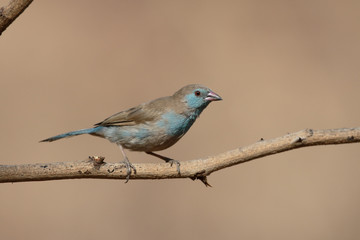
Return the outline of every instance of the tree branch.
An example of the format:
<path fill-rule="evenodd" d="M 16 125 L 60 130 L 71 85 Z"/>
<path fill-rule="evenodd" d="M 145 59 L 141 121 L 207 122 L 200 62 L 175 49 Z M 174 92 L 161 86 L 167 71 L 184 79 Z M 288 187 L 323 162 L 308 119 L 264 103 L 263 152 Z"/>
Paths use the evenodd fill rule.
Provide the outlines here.
<path fill-rule="evenodd" d="M 8 26 L 28 7 L 31 3 L 34 0 L 13 0 L 5 7 L 1 7 L 0 10 L 0 36 L 4 30 L 5 31 Z"/>
<path fill-rule="evenodd" d="M 216 171 L 262 157 L 294 149 L 304 147 L 319 145 L 342 144 L 360 142 L 360 128 L 343 128 L 339 129 L 317 130 L 307 129 L 270 140 L 261 140 L 251 145 L 232 150 L 218 155 L 201 159 L 186 161 L 181 163 L 181 174 L 179 175 L 175 166 L 170 167 L 168 163 L 149 163 L 133 164 L 137 170 L 137 174 L 131 174 L 131 179 L 158 179 L 181 178 L 189 178 L 201 180 L 205 185 L 209 186 L 206 177 Z M 90 157 L 89 161 L 75 162 L 63 162 L 42 164 L 0 165 L 0 182 L 16 182 L 39 181 L 64 179 L 87 178 L 114 179 L 126 179 L 126 171 L 125 166 L 121 163 L 105 163 L 101 157 Z"/>

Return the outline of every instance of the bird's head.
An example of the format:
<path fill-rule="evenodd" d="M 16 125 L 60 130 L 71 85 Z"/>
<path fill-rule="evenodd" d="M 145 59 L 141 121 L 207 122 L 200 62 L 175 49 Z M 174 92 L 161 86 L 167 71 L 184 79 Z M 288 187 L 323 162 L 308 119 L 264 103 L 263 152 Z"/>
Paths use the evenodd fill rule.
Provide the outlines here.
<path fill-rule="evenodd" d="M 202 85 L 196 84 L 192 84 L 184 87 L 177 91 L 174 95 L 174 97 L 179 98 L 186 104 L 188 108 L 195 109 L 203 110 L 210 102 L 222 100 L 222 98 L 217 94 L 210 89 Z"/>

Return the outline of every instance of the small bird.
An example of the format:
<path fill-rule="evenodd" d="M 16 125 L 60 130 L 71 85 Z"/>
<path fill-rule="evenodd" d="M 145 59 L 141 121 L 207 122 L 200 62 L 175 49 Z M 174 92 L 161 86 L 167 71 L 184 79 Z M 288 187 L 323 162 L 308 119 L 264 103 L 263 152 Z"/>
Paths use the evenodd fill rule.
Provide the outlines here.
<path fill-rule="evenodd" d="M 131 174 L 131 168 L 136 175 L 136 169 L 129 161 L 124 151 L 124 148 L 134 151 L 141 151 L 164 160 L 172 165 L 176 164 L 178 173 L 180 174 L 180 163 L 170 158 L 152 152 L 166 149 L 175 144 L 189 129 L 204 109 L 208 106 L 210 102 L 222 100 L 220 96 L 205 86 L 198 84 L 192 84 L 183 87 L 171 96 L 159 98 L 149 102 L 143 103 L 137 106 L 121 112 L 117 113 L 94 125 L 94 127 L 65 133 L 45 139 L 39 142 L 52 142 L 60 139 L 84 134 L 88 134 L 104 138 L 118 145 L 123 155 L 127 172 L 126 183 L 129 179 Z"/>

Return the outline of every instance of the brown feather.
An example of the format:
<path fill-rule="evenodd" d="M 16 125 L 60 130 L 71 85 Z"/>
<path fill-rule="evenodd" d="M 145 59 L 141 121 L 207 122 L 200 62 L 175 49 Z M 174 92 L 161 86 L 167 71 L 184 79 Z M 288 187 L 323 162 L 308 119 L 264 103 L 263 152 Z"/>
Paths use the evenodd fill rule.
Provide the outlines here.
<path fill-rule="evenodd" d="M 195 89 L 200 87 L 207 88 L 203 86 L 198 84 L 193 84 L 185 87 L 181 89 L 176 92 L 172 96 L 162 97 L 146 103 L 141 104 L 137 106 L 121 112 L 115 114 L 107 118 L 103 121 L 94 125 L 97 126 L 130 126 L 145 122 L 157 120 L 161 117 L 161 113 L 165 112 L 169 109 L 178 113 L 182 113 L 186 111 L 186 107 L 183 103 L 183 98 L 187 93 L 191 93 Z"/>

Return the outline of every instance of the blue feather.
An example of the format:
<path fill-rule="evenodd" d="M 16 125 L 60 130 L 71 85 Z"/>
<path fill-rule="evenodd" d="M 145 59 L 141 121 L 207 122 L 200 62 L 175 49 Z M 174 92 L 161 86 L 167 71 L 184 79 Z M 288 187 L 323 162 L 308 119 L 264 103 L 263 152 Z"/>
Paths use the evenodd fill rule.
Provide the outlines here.
<path fill-rule="evenodd" d="M 189 129 L 192 125 L 196 119 L 197 116 L 193 116 L 187 117 L 181 114 L 178 114 L 173 111 L 171 111 L 162 115 L 160 122 L 159 120 L 156 124 L 159 128 L 162 128 L 166 130 L 166 133 L 172 136 L 181 136 L 185 134 Z"/>
<path fill-rule="evenodd" d="M 199 88 L 199 89 L 194 90 L 198 92 L 199 92 L 200 95 L 199 96 L 195 95 L 192 93 L 186 95 L 185 98 L 186 101 L 188 106 L 189 107 L 193 109 L 201 109 L 200 114 L 202 110 L 207 107 L 210 102 L 205 100 L 205 96 L 207 95 L 207 91 L 204 89 Z M 201 97 L 202 96 L 204 97 Z"/>
<path fill-rule="evenodd" d="M 104 127 L 100 126 L 99 127 L 84 129 L 79 130 L 75 131 L 73 131 L 62 134 L 57 135 L 40 141 L 41 142 L 50 142 L 58 140 L 64 138 L 80 135 L 85 134 L 93 134 L 100 130 L 100 129 Z"/>

